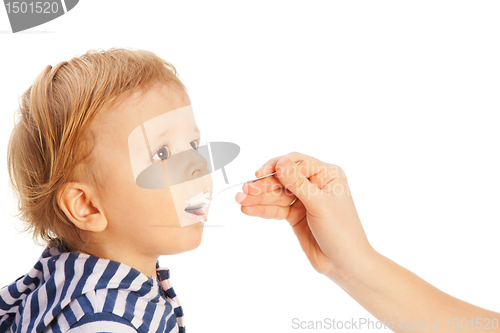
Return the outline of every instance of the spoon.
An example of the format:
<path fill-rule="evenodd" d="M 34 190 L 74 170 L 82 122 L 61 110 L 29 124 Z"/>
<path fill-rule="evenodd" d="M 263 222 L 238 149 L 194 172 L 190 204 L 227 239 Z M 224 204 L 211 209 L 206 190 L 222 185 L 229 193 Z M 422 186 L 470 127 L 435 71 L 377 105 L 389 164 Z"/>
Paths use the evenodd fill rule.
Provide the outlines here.
<path fill-rule="evenodd" d="M 257 178 L 244 182 L 235 185 L 229 186 L 231 187 L 226 188 L 212 196 L 209 200 L 210 202 L 215 197 L 221 193 L 229 189 L 237 186 L 242 185 L 246 183 L 253 182 L 261 179 L 264 178 L 272 176 L 276 174 L 276 172 L 273 172 L 273 173 Z M 303 160 L 301 160 L 295 163 L 296 165 L 300 164 Z"/>

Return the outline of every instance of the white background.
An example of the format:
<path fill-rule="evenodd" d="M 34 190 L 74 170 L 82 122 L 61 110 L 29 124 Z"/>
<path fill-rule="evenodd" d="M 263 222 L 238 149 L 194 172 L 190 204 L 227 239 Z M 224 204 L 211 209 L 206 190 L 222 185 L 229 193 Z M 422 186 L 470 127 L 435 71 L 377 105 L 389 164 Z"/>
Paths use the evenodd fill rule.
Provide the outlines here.
<path fill-rule="evenodd" d="M 4 7 L 0 7 L 0 149 L 3 162 L 19 98 L 47 64 L 54 65 L 93 48 L 128 47 L 148 49 L 174 64 L 188 89 L 203 140 L 236 142 L 241 148 L 239 157 L 225 168 L 231 185 L 249 179 L 262 164 L 273 157 L 297 151 L 344 168 L 358 212 L 373 248 L 445 292 L 473 304 L 500 312 L 500 271 L 498 267 L 500 220 L 499 98 L 500 80 L 500 4 L 496 1 L 249 1 L 152 1 L 82 0 L 73 10 L 52 22 L 12 35 Z M 291 319 L 309 320 L 374 318 L 338 286 L 312 269 L 286 220 L 267 220 L 245 216 L 234 199 L 239 187 L 223 193 L 211 206 L 208 224 L 224 225 L 205 229 L 202 244 L 195 251 L 159 258 L 162 265 L 170 268 L 173 286 L 183 305 L 188 332 L 294 332 Z M 0 286 L 4 286 L 31 269 L 42 251 L 28 236 L 17 233 L 14 205 L 5 162 L 0 164 L 0 197 L 3 206 L 0 230 L 1 275 Z M 223 187 L 220 170 L 212 176 Z"/>

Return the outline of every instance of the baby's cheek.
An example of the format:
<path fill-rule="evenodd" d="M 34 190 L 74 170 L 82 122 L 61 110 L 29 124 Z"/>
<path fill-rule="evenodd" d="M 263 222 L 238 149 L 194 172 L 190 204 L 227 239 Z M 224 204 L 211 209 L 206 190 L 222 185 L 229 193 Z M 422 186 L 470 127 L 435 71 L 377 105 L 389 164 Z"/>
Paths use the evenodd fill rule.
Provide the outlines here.
<path fill-rule="evenodd" d="M 165 192 L 168 190 L 149 190 L 152 191 L 147 197 L 147 201 L 143 201 L 141 206 L 136 208 L 142 213 L 141 220 L 146 220 L 148 225 L 156 226 L 169 225 L 174 225 L 179 223 L 176 211 L 176 207 L 173 202 L 172 196 L 168 193 Z"/>

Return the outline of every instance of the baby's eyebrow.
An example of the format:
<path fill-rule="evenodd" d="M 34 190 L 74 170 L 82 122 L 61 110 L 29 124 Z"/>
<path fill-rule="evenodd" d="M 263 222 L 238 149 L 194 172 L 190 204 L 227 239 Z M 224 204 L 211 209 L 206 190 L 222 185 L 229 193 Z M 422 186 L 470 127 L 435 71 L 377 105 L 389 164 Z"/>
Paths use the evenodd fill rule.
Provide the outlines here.
<path fill-rule="evenodd" d="M 171 132 L 168 130 L 163 131 L 163 132 L 153 136 L 153 141 L 155 141 L 161 138 L 168 138 L 170 134 L 169 132 Z M 197 127 L 193 127 L 193 132 L 199 134 L 201 134 L 199 128 Z"/>

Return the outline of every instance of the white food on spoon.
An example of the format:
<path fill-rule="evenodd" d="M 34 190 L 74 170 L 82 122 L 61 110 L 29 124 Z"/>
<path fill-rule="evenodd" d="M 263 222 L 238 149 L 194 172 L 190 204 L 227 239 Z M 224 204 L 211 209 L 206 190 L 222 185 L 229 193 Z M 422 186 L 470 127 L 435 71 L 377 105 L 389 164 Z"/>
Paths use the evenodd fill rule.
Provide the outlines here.
<path fill-rule="evenodd" d="M 187 204 L 186 210 L 192 207 L 202 207 L 200 208 L 204 209 L 207 207 L 210 202 L 209 197 L 210 197 L 210 193 L 211 192 L 207 191 L 205 192 L 201 192 L 194 197 L 190 199 L 185 201 Z"/>

